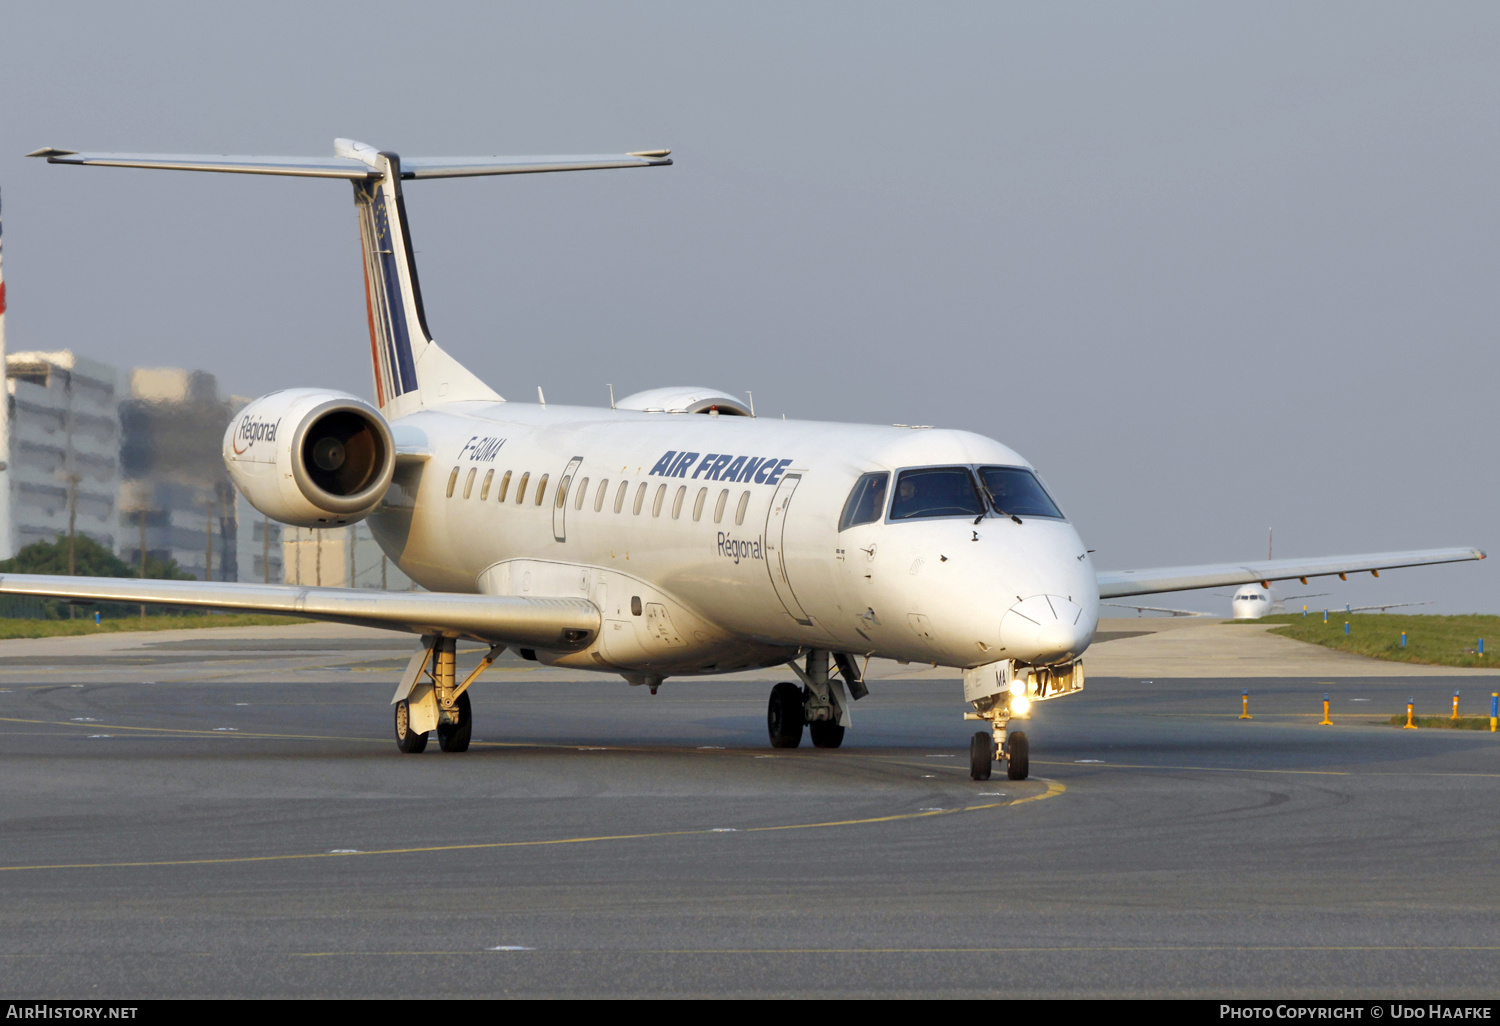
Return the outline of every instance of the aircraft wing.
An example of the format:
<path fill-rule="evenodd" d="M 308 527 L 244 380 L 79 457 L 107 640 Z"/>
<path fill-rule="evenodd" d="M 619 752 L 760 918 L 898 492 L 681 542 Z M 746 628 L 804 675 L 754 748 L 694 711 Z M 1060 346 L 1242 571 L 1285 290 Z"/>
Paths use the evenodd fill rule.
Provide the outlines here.
<path fill-rule="evenodd" d="M 1228 564 L 1113 571 L 1102 571 L 1097 574 L 1100 596 L 1106 599 L 1175 591 L 1353 573 L 1462 561 L 1484 559 L 1486 554 L 1474 548 L 1455 548 L 1305 559 L 1287 559 Z"/>
<path fill-rule="evenodd" d="M 1373 605 L 1349 608 L 1342 611 L 1348 613 L 1371 611 L 1375 611 L 1384 612 L 1392 608 L 1399 608 L 1432 604 L 1432 601 L 1424 602 L 1391 603 L 1379 605 Z M 1340 612 L 1337 610 L 1331 610 L 1334 612 Z"/>
<path fill-rule="evenodd" d="M 1139 612 L 1156 612 L 1168 614 L 1175 617 L 1210 617 L 1214 614 L 1197 611 L 1185 610 L 1172 608 L 1113 603 L 1102 603 L 1117 608 L 1130 609 Z"/>
<path fill-rule="evenodd" d="M 39 596 L 84 601 L 140 603 L 284 615 L 423 634 L 455 634 L 494 644 L 567 651 L 585 647 L 597 634 L 601 625 L 601 612 L 591 601 L 581 598 L 542 598 L 430 592 L 405 592 L 284 585 L 67 576 L 0 574 L 0 594 Z"/>

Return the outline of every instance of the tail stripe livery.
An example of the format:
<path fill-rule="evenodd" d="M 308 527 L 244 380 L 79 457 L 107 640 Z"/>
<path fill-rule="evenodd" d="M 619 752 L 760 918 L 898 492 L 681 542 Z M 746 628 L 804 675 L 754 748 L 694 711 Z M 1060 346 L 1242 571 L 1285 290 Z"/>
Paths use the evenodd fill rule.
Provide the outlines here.
<path fill-rule="evenodd" d="M 402 180 L 518 174 L 670 165 L 669 150 L 655 150 L 609 155 L 518 157 L 466 157 L 410 158 L 404 167 L 399 155 L 343 138 L 336 140 L 332 157 L 212 156 L 82 152 L 46 147 L 29 154 L 52 163 L 210 172 L 261 174 L 350 180 L 354 190 L 364 262 L 367 313 L 377 406 L 389 416 L 400 416 L 429 402 L 470 400 L 503 401 L 499 395 L 437 346 L 427 328 L 401 189 Z"/>
<path fill-rule="evenodd" d="M 417 389 L 417 377 L 410 330 L 412 308 L 416 306 L 414 292 L 407 287 L 402 274 L 402 263 L 409 270 L 405 232 L 397 239 L 392 229 L 402 227 L 400 218 L 391 219 L 387 194 L 398 187 L 399 178 L 391 175 L 379 181 L 354 181 L 353 186 L 364 254 L 367 306 L 374 360 L 374 375 L 378 405 L 384 407 L 390 400 Z M 430 342 L 424 330 L 422 342 Z"/>

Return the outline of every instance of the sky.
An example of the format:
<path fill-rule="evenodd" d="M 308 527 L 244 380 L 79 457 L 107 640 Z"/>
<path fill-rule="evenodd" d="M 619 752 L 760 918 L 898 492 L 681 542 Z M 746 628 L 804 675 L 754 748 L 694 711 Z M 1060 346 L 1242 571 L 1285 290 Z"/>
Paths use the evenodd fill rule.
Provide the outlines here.
<path fill-rule="evenodd" d="M 672 168 L 410 183 L 405 194 L 430 328 L 443 347 L 511 399 L 598 405 L 641 388 L 692 384 L 753 393 L 761 416 L 956 427 L 1000 439 L 1031 460 L 1107 570 L 1263 558 L 1272 526 L 1278 558 L 1497 543 L 1493 396 L 1500 279 L 1500 6 L 1483 3 L 921 3 L 32 4 L 7 6 L 0 31 L 0 192 L 4 198 L 9 349 L 68 349 L 121 366 L 184 366 L 215 372 L 226 392 L 250 396 L 297 384 L 372 392 L 356 224 L 347 183 L 45 165 L 22 155 L 35 148 L 182 153 L 328 154 L 337 135 L 411 156 L 675 151 Z M 1499 560 L 1335 581 L 1314 606 L 1429 600 L 1435 612 L 1500 612 Z M 1150 601 L 1225 613 L 1229 600 L 1199 593 Z"/>

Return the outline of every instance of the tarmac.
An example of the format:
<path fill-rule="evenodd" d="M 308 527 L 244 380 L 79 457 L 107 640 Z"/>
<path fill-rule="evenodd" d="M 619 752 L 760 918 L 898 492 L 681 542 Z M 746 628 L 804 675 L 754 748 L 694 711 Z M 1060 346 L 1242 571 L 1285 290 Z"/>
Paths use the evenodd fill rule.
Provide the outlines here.
<path fill-rule="evenodd" d="M 126 634 L 0 643 L 0 995 L 8 998 L 617 996 L 922 997 L 1494 998 L 1499 949 L 1500 734 L 1392 728 L 1385 720 L 1414 698 L 1422 715 L 1445 714 L 1457 689 L 1463 713 L 1486 713 L 1496 676 L 1366 660 L 1267 635 L 1257 626 L 1128 618 L 1104 623 L 1084 694 L 1038 705 L 1030 723 L 1032 779 L 970 781 L 961 690 L 954 672 L 877 661 L 843 749 L 769 749 L 763 719 L 774 672 L 667 681 L 656 697 L 617 678 L 563 672 L 506 656 L 474 687 L 475 745 L 465 754 L 400 755 L 391 737 L 390 695 L 415 639 L 329 625 Z M 1334 726 L 1317 725 L 1328 692 Z M 1246 689 L 1253 719 L 1238 718 Z"/>

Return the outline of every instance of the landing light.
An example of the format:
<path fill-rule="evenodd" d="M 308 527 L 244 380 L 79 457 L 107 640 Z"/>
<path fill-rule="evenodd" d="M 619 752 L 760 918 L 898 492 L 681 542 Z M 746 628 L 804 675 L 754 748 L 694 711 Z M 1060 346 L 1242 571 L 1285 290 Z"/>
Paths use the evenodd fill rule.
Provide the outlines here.
<path fill-rule="evenodd" d="M 1013 716 L 1020 717 L 1025 717 L 1029 710 L 1031 701 L 1023 695 L 1017 695 L 1012 697 L 1010 704 L 1010 709 Z"/>
<path fill-rule="evenodd" d="M 1026 685 L 1024 681 L 1018 679 L 1011 682 L 1009 686 L 1009 691 L 1012 696 L 1021 697 L 1025 695 L 1026 689 Z"/>

